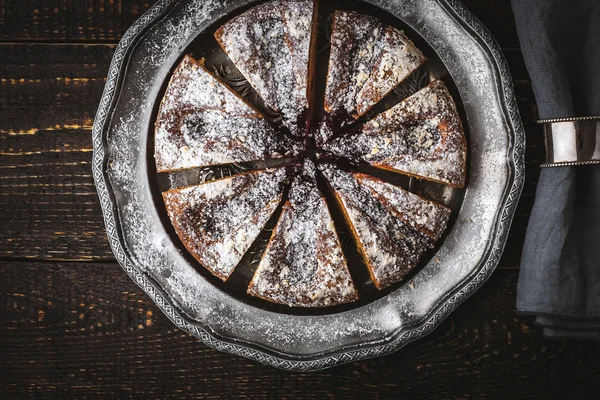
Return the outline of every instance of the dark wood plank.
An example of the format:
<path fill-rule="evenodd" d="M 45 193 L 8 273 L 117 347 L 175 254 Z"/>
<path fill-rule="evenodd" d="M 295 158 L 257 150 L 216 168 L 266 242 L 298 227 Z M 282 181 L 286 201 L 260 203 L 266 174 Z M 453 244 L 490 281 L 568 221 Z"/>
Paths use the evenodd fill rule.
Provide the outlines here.
<path fill-rule="evenodd" d="M 28 1 L 14 0 L 0 1 L 0 41 L 50 41 L 54 42 L 85 41 L 103 41 L 116 42 L 125 33 L 129 26 L 154 4 L 157 0 L 105 0 L 83 1 L 47 0 L 32 0 Z"/>
<path fill-rule="evenodd" d="M 0 77 L 7 80 L 33 79 L 82 78 L 96 79 L 105 77 L 114 51 L 118 45 L 114 44 L 80 44 L 32 43 L 4 44 L 0 43 Z"/>
<path fill-rule="evenodd" d="M 49 260 L 114 260 L 105 234 L 103 220 L 93 181 L 91 162 L 91 131 L 79 129 L 49 131 L 45 130 L 26 135 L 12 135 L 0 134 L 0 213 L 2 220 L 0 227 L 0 258 L 33 258 Z"/>
<path fill-rule="evenodd" d="M 37 44 L 0 44 L 0 122 L 0 133 L 33 133 L 38 130 L 75 129 L 91 129 L 96 110 L 103 90 L 109 66 L 115 45 L 59 45 Z"/>
<path fill-rule="evenodd" d="M 0 258 L 35 258 L 49 260 L 114 260 L 108 244 L 91 172 L 91 126 L 104 85 L 107 71 L 115 45 L 0 44 L 0 212 L 3 216 L 3 222 L 0 226 Z"/>
<path fill-rule="evenodd" d="M 343 366 L 317 373 L 301 374 L 278 371 L 241 358 L 220 353 L 206 347 L 189 335 L 177 330 L 137 286 L 114 264 L 68 264 L 0 263 L 0 302 L 0 362 L 4 369 L 0 377 L 0 391 L 4 398 L 52 397 L 59 398 L 117 397 L 178 398 L 185 394 L 200 398 L 247 398 L 272 399 L 326 398 L 365 399 L 498 397 L 509 398 L 547 398 L 564 394 L 576 398 L 587 388 L 597 389 L 600 379 L 600 344 L 544 340 L 529 318 L 514 316 L 516 272 L 500 271 L 472 298 L 463 305 L 431 335 L 390 356 Z"/>

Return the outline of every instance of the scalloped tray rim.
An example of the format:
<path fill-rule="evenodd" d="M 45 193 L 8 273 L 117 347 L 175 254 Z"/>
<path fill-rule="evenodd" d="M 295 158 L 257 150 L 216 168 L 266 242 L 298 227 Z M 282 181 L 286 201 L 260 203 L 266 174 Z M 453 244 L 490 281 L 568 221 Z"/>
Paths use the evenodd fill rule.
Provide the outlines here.
<path fill-rule="evenodd" d="M 106 154 L 104 141 L 108 119 L 119 93 L 117 89 L 127 65 L 129 55 L 137 41 L 152 24 L 166 14 L 172 5 L 181 0 L 161 0 L 156 3 L 128 29 L 118 45 L 111 62 L 105 88 L 93 125 L 93 175 L 101 203 L 109 242 L 119 264 L 136 284 L 145 291 L 166 316 L 179 328 L 190 333 L 212 348 L 247 358 L 281 369 L 293 371 L 315 371 L 345 363 L 367 359 L 392 353 L 409 343 L 430 333 L 457 307 L 485 283 L 497 266 L 504 248 L 514 213 L 524 184 L 525 170 L 525 134 L 518 111 L 511 76 L 506 62 L 498 45 L 487 29 L 457 0 L 434 0 L 441 5 L 480 43 L 494 65 L 495 73 L 499 79 L 498 85 L 507 129 L 513 136 L 509 154 L 512 171 L 510 190 L 504 194 L 503 208 L 493 241 L 479 267 L 430 312 L 427 318 L 417 325 L 404 327 L 391 337 L 386 338 L 377 343 L 370 343 L 328 353 L 316 354 L 309 357 L 286 354 L 239 342 L 231 338 L 220 338 L 198 324 L 190 322 L 172 302 L 169 297 L 155 281 L 137 267 L 127 254 L 118 228 L 116 207 L 109 189 L 105 170 Z"/>

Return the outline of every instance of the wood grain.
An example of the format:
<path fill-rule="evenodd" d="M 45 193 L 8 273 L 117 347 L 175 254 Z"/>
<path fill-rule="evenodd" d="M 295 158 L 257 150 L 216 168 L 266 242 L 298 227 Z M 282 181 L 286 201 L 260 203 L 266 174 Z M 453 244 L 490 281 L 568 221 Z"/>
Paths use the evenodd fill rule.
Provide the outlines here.
<path fill-rule="evenodd" d="M 0 130 L 0 134 L 33 133 L 38 130 L 77 129 L 91 129 L 94 117 L 105 83 L 105 79 L 115 46 L 111 45 L 0 44 Z"/>
<path fill-rule="evenodd" d="M 45 41 L 60 42 L 78 41 L 109 42 L 116 42 L 126 31 L 155 1 L 119 0 L 72 1 L 60 0 L 33 0 L 27 1 L 7 0 L 0 2 L 2 9 L 0 15 L 0 39 L 4 41 L 25 42 L 41 42 Z"/>
<path fill-rule="evenodd" d="M 114 260 L 104 229 L 103 219 L 93 181 L 91 162 L 92 147 L 90 131 L 80 129 L 60 130 L 51 131 L 44 130 L 25 135 L 0 135 L 0 212 L 2 219 L 0 226 L 0 258 L 32 258 L 48 260 Z"/>
<path fill-rule="evenodd" d="M 0 301 L 0 346 L 3 350 L 0 390 L 7 398 L 45 397 L 60 398 L 117 397 L 178 398 L 186 394 L 198 398 L 237 398 L 278 399 L 325 398 L 364 399 L 499 397 L 508 398 L 547 398 L 564 394 L 576 398 L 590 388 L 596 390 L 600 381 L 600 346 L 594 343 L 541 340 L 539 329 L 527 318 L 514 316 L 516 272 L 498 271 L 485 286 L 429 336 L 390 356 L 338 367 L 318 373 L 300 374 L 284 372 L 207 348 L 189 335 L 179 331 L 116 265 L 80 263 L 41 265 L 33 263 L 0 263 Z"/>
<path fill-rule="evenodd" d="M 0 226 L 0 258 L 15 259 L 31 258 L 47 260 L 115 260 L 108 245 L 91 171 L 92 146 L 91 141 L 91 126 L 105 82 L 105 77 L 115 46 L 111 45 L 0 44 L 0 212 L 3 216 L 3 222 Z"/>

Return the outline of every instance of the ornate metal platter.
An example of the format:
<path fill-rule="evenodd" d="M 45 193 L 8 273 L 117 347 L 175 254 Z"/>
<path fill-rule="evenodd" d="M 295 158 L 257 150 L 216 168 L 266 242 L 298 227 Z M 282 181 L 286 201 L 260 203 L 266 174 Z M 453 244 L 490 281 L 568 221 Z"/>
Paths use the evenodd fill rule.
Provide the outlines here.
<path fill-rule="evenodd" d="M 208 274 L 185 250 L 171 228 L 160 194 L 163 190 L 238 172 L 237 168 L 202 170 L 168 176 L 157 176 L 153 158 L 153 128 L 158 106 L 173 69 L 184 55 L 189 53 L 206 58 L 208 64 L 219 65 L 219 55 L 210 39 L 219 25 L 257 2 L 245 0 L 161 0 L 132 26 L 122 39 L 115 53 L 94 126 L 94 176 L 101 201 L 110 242 L 117 259 L 124 269 L 178 327 L 192 333 L 208 346 L 288 370 L 316 370 L 392 352 L 432 331 L 449 313 L 481 286 L 494 270 L 500 258 L 524 179 L 524 133 L 519 118 L 508 68 L 500 50 L 490 35 L 457 0 L 420 0 L 320 1 L 328 6 L 355 10 L 375 15 L 403 30 L 427 55 L 429 73 L 447 83 L 457 103 L 468 135 L 469 149 L 468 186 L 463 190 L 436 190 L 436 185 L 423 185 L 417 189 L 451 206 L 455 214 L 450 228 L 443 241 L 404 283 L 379 293 L 360 281 L 361 301 L 353 305 L 319 310 L 298 310 L 269 304 L 243 295 L 243 283 L 251 272 L 249 268 L 236 279 L 223 283 Z"/>

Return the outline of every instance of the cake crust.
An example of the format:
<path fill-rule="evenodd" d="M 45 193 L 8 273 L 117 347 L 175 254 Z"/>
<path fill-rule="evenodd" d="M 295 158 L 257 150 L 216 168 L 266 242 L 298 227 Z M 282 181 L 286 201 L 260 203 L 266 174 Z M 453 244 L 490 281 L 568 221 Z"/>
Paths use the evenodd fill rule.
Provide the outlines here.
<path fill-rule="evenodd" d="M 281 216 L 255 274 L 248 288 L 248 293 L 268 301 L 295 307 L 322 307 L 339 305 L 357 300 L 358 296 L 348 269 L 338 236 L 324 198 L 319 192 L 315 179 L 315 168 L 311 161 L 307 161 L 302 175 L 295 178 Z"/>
<path fill-rule="evenodd" d="M 278 132 L 263 118 L 259 112 L 206 70 L 202 61 L 186 55 L 174 72 L 160 106 L 155 127 L 155 159 L 158 172 L 168 172 L 200 167 L 246 162 L 297 155 L 302 150 L 300 144 Z"/>
<path fill-rule="evenodd" d="M 248 173 L 171 191 L 162 194 L 170 219 L 177 234 L 188 251 L 206 268 L 221 280 L 226 281 L 266 224 L 282 200 L 282 194 L 288 174 L 285 167 Z"/>
<path fill-rule="evenodd" d="M 436 80 L 427 86 L 389 110 L 364 124 L 360 132 L 338 138 L 325 145 L 324 148 L 336 155 L 348 158 L 352 161 L 362 161 L 377 167 L 457 187 L 464 187 L 466 179 L 467 144 L 462 124 L 452 97 L 441 80 Z"/>

